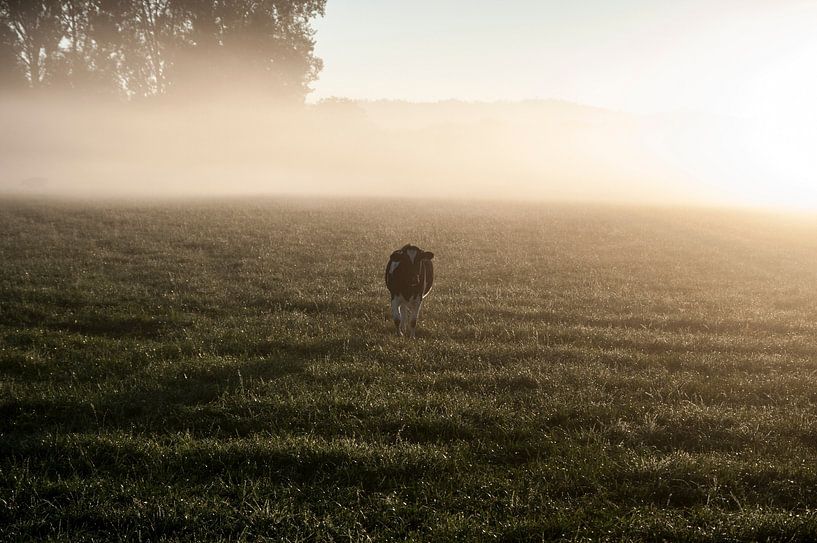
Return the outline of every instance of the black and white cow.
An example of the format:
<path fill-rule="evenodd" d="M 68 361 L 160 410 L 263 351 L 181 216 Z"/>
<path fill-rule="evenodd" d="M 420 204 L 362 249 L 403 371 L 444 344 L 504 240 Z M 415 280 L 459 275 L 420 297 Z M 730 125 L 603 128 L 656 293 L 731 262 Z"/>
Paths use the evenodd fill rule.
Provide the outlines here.
<path fill-rule="evenodd" d="M 433 261 L 434 253 L 425 251 L 413 245 L 406 245 L 392 253 L 386 267 L 385 274 L 386 285 L 391 295 L 391 305 L 392 317 L 399 337 L 408 332 L 411 337 L 415 338 L 417 322 L 423 300 L 431 290 L 434 279 Z"/>

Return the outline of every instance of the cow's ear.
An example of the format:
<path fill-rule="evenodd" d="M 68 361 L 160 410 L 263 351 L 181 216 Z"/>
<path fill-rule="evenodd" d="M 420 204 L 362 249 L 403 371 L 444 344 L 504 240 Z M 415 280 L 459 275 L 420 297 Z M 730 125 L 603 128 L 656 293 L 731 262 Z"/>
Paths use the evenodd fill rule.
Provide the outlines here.
<path fill-rule="evenodd" d="M 395 260 L 399 260 L 403 254 L 401 250 L 396 250 L 391 254 L 390 259 Z"/>
<path fill-rule="evenodd" d="M 426 251 L 426 252 L 423 253 L 422 258 L 422 259 L 427 260 L 431 260 L 434 258 L 434 254 L 435 253 Z"/>

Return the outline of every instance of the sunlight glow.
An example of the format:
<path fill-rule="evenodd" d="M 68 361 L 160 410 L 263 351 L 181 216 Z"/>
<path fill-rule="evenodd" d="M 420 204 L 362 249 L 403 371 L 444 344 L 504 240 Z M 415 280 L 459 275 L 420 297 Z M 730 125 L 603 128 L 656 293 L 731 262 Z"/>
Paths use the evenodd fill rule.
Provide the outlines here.
<path fill-rule="evenodd" d="M 718 204 L 817 209 L 817 34 L 817 6 L 814 2 L 737 0 L 652 3 L 643 1 L 566 3 L 520 0 L 505 3 L 481 0 L 464 13 L 454 0 L 421 0 L 422 9 L 408 9 L 400 4 L 358 0 L 344 4 L 331 4 L 318 32 L 319 53 L 325 57 L 327 67 L 316 87 L 315 99 L 337 95 L 366 100 L 383 99 L 428 102 L 451 99 L 482 102 L 553 99 L 636 115 L 641 120 L 618 123 L 617 128 L 581 142 L 593 141 L 593 158 L 626 171 L 661 177 L 662 172 L 640 164 L 657 158 L 682 176 L 684 189 L 664 192 L 672 202 L 704 199 Z M 546 138 L 517 131 L 506 137 L 504 145 L 528 164 L 550 154 L 571 136 Z M 528 182 L 528 187 L 544 197 L 552 193 L 551 185 Z M 640 149 L 622 148 L 631 134 L 643 145 Z M 588 191 L 597 195 L 612 186 L 608 180 Z M 649 187 L 655 195 L 664 179 L 658 179 Z M 395 21 L 401 21 L 400 32 L 394 32 Z M 612 170 L 601 168 L 600 174 L 609 175 Z"/>
<path fill-rule="evenodd" d="M 796 208 L 817 209 L 817 107 L 814 102 L 817 95 L 817 72 L 814 68 L 814 63 L 817 58 L 817 36 L 808 42 L 796 44 L 781 55 L 761 67 L 749 85 L 749 98 L 745 105 L 747 115 L 755 119 L 755 129 L 747 135 L 759 167 L 770 176 L 765 185 L 765 190 L 755 196 L 754 205 L 767 203 Z"/>

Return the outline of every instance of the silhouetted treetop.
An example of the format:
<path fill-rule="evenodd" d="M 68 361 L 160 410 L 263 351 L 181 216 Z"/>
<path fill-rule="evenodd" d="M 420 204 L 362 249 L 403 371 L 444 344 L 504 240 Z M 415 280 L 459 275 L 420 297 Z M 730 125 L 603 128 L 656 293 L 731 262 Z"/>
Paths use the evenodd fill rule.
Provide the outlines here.
<path fill-rule="evenodd" d="M 25 81 L 30 88 L 56 87 L 119 93 L 128 97 L 197 92 L 259 92 L 280 97 L 303 98 L 322 67 L 321 61 L 314 54 L 314 32 L 311 26 L 313 20 L 324 13 L 326 0 L 0 0 L 0 77 L 5 81 Z"/>

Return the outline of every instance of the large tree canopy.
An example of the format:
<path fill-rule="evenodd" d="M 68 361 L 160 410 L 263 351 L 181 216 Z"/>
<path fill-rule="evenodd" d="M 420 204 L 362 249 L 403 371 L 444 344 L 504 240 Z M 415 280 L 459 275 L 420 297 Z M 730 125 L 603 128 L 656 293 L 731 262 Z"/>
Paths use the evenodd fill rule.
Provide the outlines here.
<path fill-rule="evenodd" d="M 321 61 L 314 56 L 314 32 L 310 23 L 323 13 L 326 0 L 0 0 L 0 77 L 5 82 L 25 80 L 30 88 L 57 87 L 120 93 L 132 97 L 188 92 L 192 90 L 211 92 L 249 90 L 277 96 L 303 98 L 321 69 Z"/>

